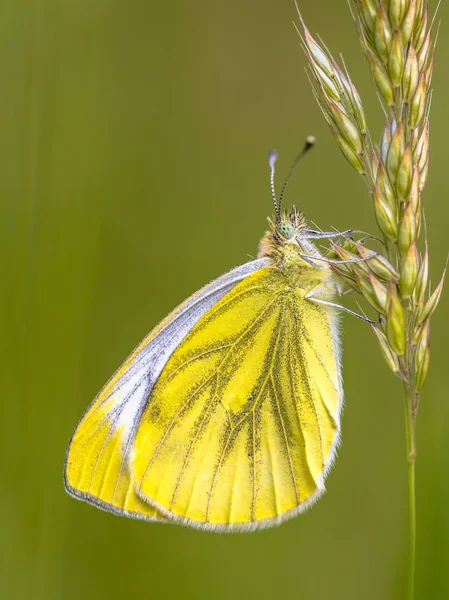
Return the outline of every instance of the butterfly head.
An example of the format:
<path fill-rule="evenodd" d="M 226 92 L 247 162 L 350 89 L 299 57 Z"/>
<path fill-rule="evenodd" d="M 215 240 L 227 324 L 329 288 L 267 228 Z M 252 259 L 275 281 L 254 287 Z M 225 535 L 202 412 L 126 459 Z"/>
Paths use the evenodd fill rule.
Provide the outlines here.
<path fill-rule="evenodd" d="M 294 204 L 290 212 L 284 211 L 273 221 L 272 219 L 268 218 L 268 222 L 271 230 L 271 235 L 278 244 L 282 244 L 297 243 L 297 240 L 306 226 L 306 222 L 303 214 L 298 211 Z"/>
<path fill-rule="evenodd" d="M 296 242 L 302 231 L 306 226 L 304 215 L 298 211 L 295 205 L 293 205 L 291 210 L 288 214 L 285 210 L 277 219 L 275 223 L 268 219 L 271 229 L 276 240 L 281 243 L 289 243 Z"/>
<path fill-rule="evenodd" d="M 268 218 L 270 230 L 266 232 L 265 236 L 261 241 L 259 251 L 259 256 L 273 256 L 285 251 L 297 253 L 302 246 L 301 241 L 301 237 L 307 226 L 304 215 L 293 206 L 290 212 L 284 211 L 275 219 Z"/>

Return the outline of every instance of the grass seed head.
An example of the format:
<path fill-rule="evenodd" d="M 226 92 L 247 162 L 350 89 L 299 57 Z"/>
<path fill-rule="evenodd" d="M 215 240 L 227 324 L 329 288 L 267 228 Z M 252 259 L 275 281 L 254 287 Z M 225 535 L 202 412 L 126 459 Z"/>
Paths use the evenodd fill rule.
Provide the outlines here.
<path fill-rule="evenodd" d="M 405 257 L 407 254 L 412 243 L 417 238 L 417 221 L 413 206 L 410 202 L 406 207 L 399 229 L 398 244 L 401 256 Z"/>
<path fill-rule="evenodd" d="M 425 74 L 421 75 L 419 83 L 415 93 L 412 98 L 410 103 L 409 116 L 409 127 L 413 129 L 418 126 L 424 114 L 426 106 L 427 96 L 427 90 Z"/>
<path fill-rule="evenodd" d="M 400 295 L 403 300 L 408 300 L 412 297 L 419 269 L 419 256 L 415 241 L 413 241 L 402 263 L 400 275 Z"/>
<path fill-rule="evenodd" d="M 375 215 L 379 228 L 383 234 L 392 240 L 396 240 L 398 235 L 397 208 L 396 204 L 389 203 L 382 194 L 377 186 L 374 189 L 373 199 Z"/>
<path fill-rule="evenodd" d="M 427 377 L 430 360 L 430 323 L 428 319 L 424 324 L 422 328 L 416 344 L 414 365 L 415 369 L 415 386 L 418 392 L 421 391 Z"/>
<path fill-rule="evenodd" d="M 437 287 L 424 305 L 422 309 L 419 313 L 419 316 L 417 322 L 418 326 L 431 316 L 435 310 L 439 302 L 443 288 L 446 271 L 445 270 L 439 283 Z"/>
<path fill-rule="evenodd" d="M 392 41 L 392 33 L 387 14 L 384 6 L 382 2 L 378 11 L 374 28 L 374 43 L 378 54 L 384 64 L 387 64 L 390 52 Z"/>
<path fill-rule="evenodd" d="M 425 299 L 425 294 L 427 289 L 429 268 L 428 249 L 427 245 L 426 245 L 417 276 L 416 284 L 415 289 L 415 302 L 418 307 L 423 306 Z"/>
<path fill-rule="evenodd" d="M 406 324 L 404 308 L 398 294 L 396 286 L 393 282 L 390 282 L 388 289 L 387 306 L 387 326 L 386 328 L 388 341 L 398 356 L 402 356 L 405 352 L 406 345 L 405 324 Z"/>
<path fill-rule="evenodd" d="M 401 31 L 399 29 L 395 34 L 392 41 L 388 64 L 388 70 L 393 87 L 397 88 L 401 86 L 404 67 L 404 53 L 402 35 Z"/>
<path fill-rule="evenodd" d="M 409 143 L 402 157 L 397 174 L 396 183 L 396 189 L 400 199 L 405 199 L 409 190 L 412 178 L 413 172 L 412 149 L 411 143 Z"/>
<path fill-rule="evenodd" d="M 395 184 L 396 179 L 402 159 L 404 150 L 404 131 L 402 123 L 401 121 L 395 129 L 388 148 L 386 159 L 386 164 L 387 172 L 391 182 Z"/>
<path fill-rule="evenodd" d="M 419 64 L 413 44 L 410 44 L 408 51 L 403 73 L 402 82 L 402 89 L 404 100 L 404 102 L 408 104 L 414 95 L 418 86 L 419 78 Z"/>
<path fill-rule="evenodd" d="M 396 354 L 390 345 L 385 335 L 379 328 L 372 324 L 373 333 L 374 332 L 377 338 L 381 352 L 387 364 L 393 373 L 397 375 L 400 371 L 400 367 L 398 358 Z"/>
<path fill-rule="evenodd" d="M 387 71 L 373 53 L 369 50 L 367 50 L 367 56 L 375 83 L 382 97 L 389 107 L 394 107 L 395 101 L 394 90 Z"/>
<path fill-rule="evenodd" d="M 414 31 L 416 14 L 417 0 L 412 0 L 403 20 L 401 27 L 403 39 L 404 44 L 408 44 L 411 40 Z"/>

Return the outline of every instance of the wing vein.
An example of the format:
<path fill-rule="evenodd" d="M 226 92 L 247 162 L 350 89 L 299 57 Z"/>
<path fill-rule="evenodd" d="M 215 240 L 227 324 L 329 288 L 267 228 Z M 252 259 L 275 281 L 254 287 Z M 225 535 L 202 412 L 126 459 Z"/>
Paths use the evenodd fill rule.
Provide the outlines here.
<path fill-rule="evenodd" d="M 300 417 L 298 413 L 298 402 L 295 389 L 294 382 L 294 375 L 292 369 L 293 358 L 292 355 L 292 344 L 289 344 L 289 357 L 290 359 L 287 366 L 289 370 L 290 376 L 291 391 L 293 399 L 294 405 L 294 412 L 297 422 L 299 431 L 303 440 L 304 446 L 304 454 L 307 468 L 313 480 L 315 480 L 309 463 L 307 452 L 307 445 L 306 441 L 302 427 L 302 423 Z M 322 447 L 321 430 L 318 422 L 318 427 L 320 439 L 321 451 L 322 453 Z"/>
<path fill-rule="evenodd" d="M 306 339 L 307 342 L 312 349 L 318 360 L 322 366 L 329 378 L 333 385 L 336 392 L 340 395 L 340 391 L 334 382 L 327 369 L 324 365 L 321 358 L 311 342 L 310 339 Z M 325 408 L 328 415 L 332 422 L 336 425 L 336 420 L 330 409 L 324 399 L 324 397 L 320 390 L 319 390 L 323 405 Z"/>
<path fill-rule="evenodd" d="M 229 344 L 225 344 L 219 347 L 213 348 L 210 349 L 192 357 L 192 358 L 186 360 L 172 371 L 170 374 L 170 379 L 172 379 L 180 370 L 184 368 L 188 365 L 206 356 L 215 352 L 219 352 L 222 350 L 224 350 L 232 345 L 230 342 Z"/>
<path fill-rule="evenodd" d="M 255 519 L 256 491 L 256 445 L 255 438 L 256 434 L 255 419 L 255 409 L 252 412 L 252 445 L 253 449 L 252 456 L 252 499 L 251 516 L 251 520 L 254 521 Z"/>
<path fill-rule="evenodd" d="M 276 510 L 276 514 L 280 514 L 278 496 L 274 470 L 272 446 L 271 446 L 269 437 L 267 437 L 266 440 L 270 462 L 269 466 L 270 468 L 271 478 L 274 495 Z"/>
<path fill-rule="evenodd" d="M 206 511 L 205 521 L 207 522 L 209 519 L 210 504 L 213 494 L 217 476 L 220 469 L 224 461 L 224 458 L 232 435 L 235 429 L 231 429 L 228 434 L 228 436 L 225 443 L 219 460 L 215 468 L 208 499 Z"/>
<path fill-rule="evenodd" d="M 303 380 L 307 389 L 306 394 L 310 399 L 310 404 L 316 419 L 320 442 L 320 448 L 322 463 L 324 467 L 324 451 L 322 433 L 321 424 L 319 418 L 312 391 L 309 381 L 310 375 L 300 340 L 298 335 L 295 339 L 297 349 L 301 359 L 301 363 L 303 367 L 303 373 L 304 375 Z M 296 325 L 296 331 L 305 334 L 305 329 L 302 323 L 298 321 L 297 314 L 292 308 Z M 313 479 L 315 479 L 312 474 Z"/>
<path fill-rule="evenodd" d="M 278 414 L 282 430 L 286 448 L 290 470 L 296 498 L 298 504 L 300 503 L 300 499 L 293 468 L 293 465 L 290 448 L 286 432 L 284 421 L 281 413 L 279 401 L 275 387 L 274 382 L 273 376 L 271 374 L 270 378 L 271 378 L 272 387 L 277 409 Z"/>
<path fill-rule="evenodd" d="M 329 371 L 323 359 L 316 348 L 311 339 L 305 327 L 302 327 L 302 332 L 309 346 L 314 353 L 318 361 L 329 378 L 329 379 L 337 392 L 339 391 L 339 385 L 335 382 L 333 377 Z M 330 330 L 330 324 L 328 319 L 328 325 Z M 332 340 L 333 338 L 332 333 L 330 336 Z"/>
<path fill-rule="evenodd" d="M 102 455 L 110 439 L 115 426 L 121 415 L 123 410 L 123 406 L 120 406 L 120 410 L 118 412 L 115 416 L 111 423 L 107 434 L 100 450 L 97 455 L 93 471 L 91 477 L 88 489 L 90 491 L 92 487 L 93 480 L 99 463 L 100 458 Z M 106 469 L 103 470 L 103 476 L 99 496 L 101 497 L 105 479 L 106 473 Z"/>
<path fill-rule="evenodd" d="M 171 511 L 174 504 L 181 480 L 186 468 L 193 448 L 195 444 L 203 430 L 204 426 L 206 422 L 206 419 L 210 412 L 215 399 L 216 391 L 217 384 L 215 384 L 215 390 L 212 394 L 206 408 L 202 412 L 201 418 L 201 422 L 195 435 L 190 442 L 188 450 L 183 462 L 183 464 L 176 483 L 171 502 L 169 510 Z M 192 492 L 193 494 L 193 487 Z"/>

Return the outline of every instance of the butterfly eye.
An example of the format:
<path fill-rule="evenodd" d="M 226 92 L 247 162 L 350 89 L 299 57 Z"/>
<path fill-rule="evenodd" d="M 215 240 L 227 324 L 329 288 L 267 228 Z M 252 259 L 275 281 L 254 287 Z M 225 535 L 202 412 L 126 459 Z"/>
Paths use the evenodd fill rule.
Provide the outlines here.
<path fill-rule="evenodd" d="M 295 235 L 295 230 L 294 226 L 290 223 L 283 222 L 276 225 L 276 231 L 280 236 L 286 240 L 291 240 Z"/>

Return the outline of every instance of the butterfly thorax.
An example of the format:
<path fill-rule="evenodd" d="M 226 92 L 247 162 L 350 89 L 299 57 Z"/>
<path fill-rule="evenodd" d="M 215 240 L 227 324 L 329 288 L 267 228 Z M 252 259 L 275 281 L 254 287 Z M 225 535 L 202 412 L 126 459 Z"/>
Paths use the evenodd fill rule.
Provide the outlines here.
<path fill-rule="evenodd" d="M 268 218 L 270 230 L 266 232 L 259 245 L 258 258 L 265 257 L 270 258 L 274 266 L 282 271 L 301 295 L 305 295 L 314 290 L 318 291 L 321 298 L 331 299 L 335 296 L 337 288 L 335 278 L 329 265 L 321 261 L 321 255 L 313 243 L 305 238 L 306 222 L 302 214 L 293 207 L 289 214 L 285 213 L 275 222 Z"/>

